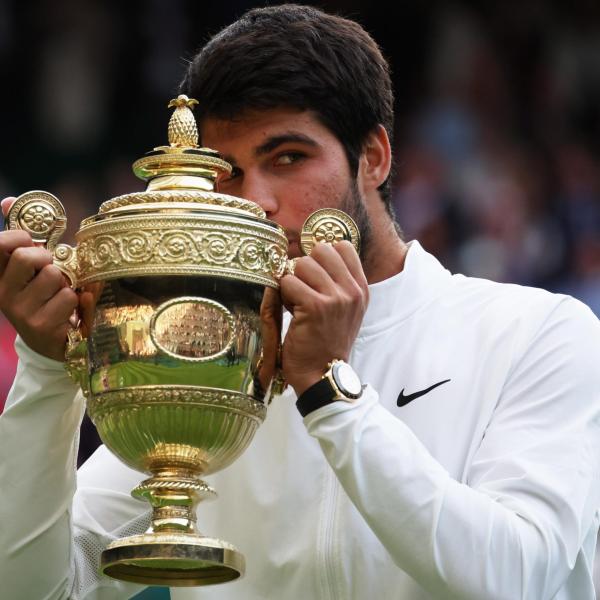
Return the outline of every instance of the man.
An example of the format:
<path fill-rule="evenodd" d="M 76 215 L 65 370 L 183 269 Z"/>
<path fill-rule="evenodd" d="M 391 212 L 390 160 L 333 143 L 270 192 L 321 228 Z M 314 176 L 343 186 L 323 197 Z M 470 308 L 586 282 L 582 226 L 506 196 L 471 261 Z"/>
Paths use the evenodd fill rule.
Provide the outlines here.
<path fill-rule="evenodd" d="M 387 66 L 373 40 L 356 24 L 307 7 L 287 6 L 253 10 L 212 39 L 192 62 L 181 90 L 200 100 L 198 117 L 203 145 L 218 149 L 235 167 L 220 190 L 254 200 L 287 231 L 292 255 L 298 255 L 299 227 L 311 211 L 324 206 L 343 207 L 359 221 L 365 245 L 360 260 L 349 244 L 319 245 L 280 281 L 282 298 L 292 315 L 284 342 L 283 369 L 291 387 L 273 403 L 251 446 L 235 464 L 211 479 L 221 498 L 199 509 L 199 528 L 234 542 L 247 557 L 246 577 L 219 587 L 171 590 L 172 598 L 244 599 L 485 598 L 594 598 L 591 575 L 600 503 L 600 373 L 600 325 L 588 309 L 573 299 L 536 290 L 451 275 L 415 242 L 405 245 L 396 232 L 389 205 L 390 134 L 392 129 L 392 99 Z M 20 368 L 0 426 L 1 481 L 0 552 L 3 585 L 11 598 L 125 598 L 141 588 L 96 576 L 100 551 L 112 538 L 145 530 L 149 516 L 127 493 L 141 478 L 101 448 L 79 472 L 75 494 L 73 442 L 83 405 L 59 364 L 70 314 L 78 301 L 44 253 L 19 232 L 7 232 L 0 236 L 0 306 L 19 331 Z M 324 395 L 320 381 L 334 359 L 349 361 L 365 387 L 357 400 L 343 391 Z"/>

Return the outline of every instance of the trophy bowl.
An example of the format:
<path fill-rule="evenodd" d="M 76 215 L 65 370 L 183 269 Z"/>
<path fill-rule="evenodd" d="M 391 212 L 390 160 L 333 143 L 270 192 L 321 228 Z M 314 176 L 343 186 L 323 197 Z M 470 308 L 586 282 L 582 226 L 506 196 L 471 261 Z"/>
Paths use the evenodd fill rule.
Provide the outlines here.
<path fill-rule="evenodd" d="M 100 569 L 104 574 L 124 581 L 171 586 L 192 586 L 226 582 L 244 573 L 244 557 L 231 543 L 199 533 L 196 526 L 197 502 L 216 494 L 201 478 L 227 467 L 245 450 L 266 414 L 267 404 L 284 383 L 280 373 L 281 306 L 277 283 L 288 267 L 286 233 L 253 202 L 214 192 L 215 182 L 232 168 L 211 149 L 199 148 L 196 124 L 191 109 L 195 101 L 181 95 L 168 105 L 175 108 L 168 127 L 169 145 L 157 147 L 133 164 L 134 172 L 149 183 L 145 191 L 122 195 L 103 203 L 97 214 L 83 220 L 75 236 L 76 247 L 56 243 L 65 229 L 66 216 L 60 201 L 45 191 L 26 192 L 15 201 L 7 217 L 7 228 L 28 230 L 34 241 L 51 249 L 56 263 L 80 294 L 80 324 L 69 333 L 65 366 L 85 394 L 89 414 L 107 448 L 127 465 L 149 476 L 132 491 L 133 496 L 149 502 L 152 508 L 151 526 L 145 533 L 113 541 L 102 554 Z M 327 209 L 309 217 L 302 241 L 307 253 L 315 242 L 348 238 L 358 245 L 356 225 L 342 212 Z"/>

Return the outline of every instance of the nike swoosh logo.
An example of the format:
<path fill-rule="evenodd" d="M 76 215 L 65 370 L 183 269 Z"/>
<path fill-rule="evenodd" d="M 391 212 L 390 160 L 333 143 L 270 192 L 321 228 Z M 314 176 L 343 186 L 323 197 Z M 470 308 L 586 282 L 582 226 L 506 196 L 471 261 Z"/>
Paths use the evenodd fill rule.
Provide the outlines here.
<path fill-rule="evenodd" d="M 422 396 L 426 394 L 431 391 L 437 387 L 452 380 L 448 379 L 437 383 L 425 389 L 408 395 L 404 395 L 404 388 L 400 393 L 397 400 L 397 406 L 402 407 L 404 406 L 413 400 Z"/>

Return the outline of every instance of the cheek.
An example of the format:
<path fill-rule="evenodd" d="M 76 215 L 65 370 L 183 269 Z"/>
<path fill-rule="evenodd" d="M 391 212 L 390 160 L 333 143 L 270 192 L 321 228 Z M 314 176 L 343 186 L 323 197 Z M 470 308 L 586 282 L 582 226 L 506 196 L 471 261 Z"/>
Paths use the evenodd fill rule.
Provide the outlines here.
<path fill-rule="evenodd" d="M 303 183 L 296 188 L 295 201 L 293 204 L 293 209 L 294 213 L 305 218 L 314 211 L 326 207 L 338 207 L 341 201 L 345 197 L 350 184 L 349 175 L 342 173 L 337 173 L 333 168 L 328 171 L 324 169 L 319 173 L 320 177 L 314 176 L 305 178 Z"/>

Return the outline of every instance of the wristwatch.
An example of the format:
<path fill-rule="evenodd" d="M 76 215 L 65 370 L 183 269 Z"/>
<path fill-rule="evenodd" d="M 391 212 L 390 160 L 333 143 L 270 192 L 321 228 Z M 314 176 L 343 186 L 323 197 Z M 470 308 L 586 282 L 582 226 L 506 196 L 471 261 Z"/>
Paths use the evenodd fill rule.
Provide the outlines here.
<path fill-rule="evenodd" d="M 362 394 L 363 388 L 360 379 L 354 370 L 349 364 L 342 360 L 335 359 L 328 365 L 328 369 L 320 380 L 302 393 L 295 404 L 303 417 L 321 407 L 336 401 L 355 402 Z"/>

